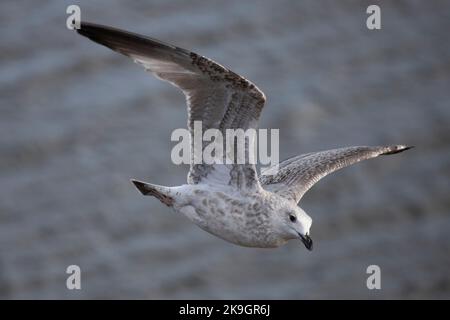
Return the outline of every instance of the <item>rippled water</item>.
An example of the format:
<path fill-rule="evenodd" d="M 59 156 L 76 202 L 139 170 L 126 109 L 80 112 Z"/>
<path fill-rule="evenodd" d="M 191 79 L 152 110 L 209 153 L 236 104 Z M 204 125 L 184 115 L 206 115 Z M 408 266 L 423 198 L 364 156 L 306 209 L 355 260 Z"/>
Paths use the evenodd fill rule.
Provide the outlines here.
<path fill-rule="evenodd" d="M 349 145 L 406 143 L 418 146 L 410 152 L 365 162 L 325 178 L 306 195 L 300 206 L 314 218 L 312 230 L 316 250 L 309 252 L 297 241 L 275 250 L 241 248 L 227 243 L 204 232 L 161 205 L 156 199 L 141 197 L 129 182 L 129 177 L 167 185 L 183 184 L 188 168 L 174 166 L 170 160 L 170 132 L 186 124 L 184 97 L 174 88 L 149 76 L 127 59 L 90 42 L 65 29 L 66 6 L 74 2 L 54 0 L 38 6 L 35 2 L 1 1 L 0 8 L 1 45 L 0 102 L 0 298 L 450 298 L 450 207 L 449 192 L 450 158 L 450 77 L 449 6 L 447 1 L 396 1 L 382 4 L 382 31 L 366 30 L 366 1 L 263 1 L 242 3 L 238 1 L 75 1 L 82 7 L 82 19 L 132 30 L 185 47 L 216 60 L 255 82 L 269 97 L 260 122 L 262 128 L 280 128 L 282 158 L 301 153 Z M 82 291 L 66 290 L 66 266 L 77 263 L 82 269 Z M 378 264 L 382 271 L 382 290 L 369 291 L 366 287 L 367 265 Z"/>

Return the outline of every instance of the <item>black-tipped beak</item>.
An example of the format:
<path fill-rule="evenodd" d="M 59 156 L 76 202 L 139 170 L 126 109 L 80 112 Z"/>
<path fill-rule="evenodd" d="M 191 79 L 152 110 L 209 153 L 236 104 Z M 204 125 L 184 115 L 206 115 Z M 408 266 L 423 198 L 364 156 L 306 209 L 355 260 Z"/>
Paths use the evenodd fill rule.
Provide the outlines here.
<path fill-rule="evenodd" d="M 308 234 L 304 235 L 304 236 L 299 233 L 300 238 L 303 243 L 308 250 L 311 251 L 312 251 L 313 247 L 313 242 L 311 238 L 310 238 Z"/>

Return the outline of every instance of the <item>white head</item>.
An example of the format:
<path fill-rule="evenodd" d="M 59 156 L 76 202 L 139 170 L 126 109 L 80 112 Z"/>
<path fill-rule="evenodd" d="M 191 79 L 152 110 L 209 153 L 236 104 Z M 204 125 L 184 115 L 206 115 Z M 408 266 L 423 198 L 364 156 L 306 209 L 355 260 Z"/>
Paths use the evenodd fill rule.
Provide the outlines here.
<path fill-rule="evenodd" d="M 313 243 L 310 237 L 310 229 L 312 222 L 312 220 L 310 216 L 306 214 L 303 210 L 294 203 L 289 202 L 285 202 L 276 210 L 276 214 L 274 216 L 277 227 L 278 236 L 285 240 L 300 239 L 308 250 L 312 251 Z"/>

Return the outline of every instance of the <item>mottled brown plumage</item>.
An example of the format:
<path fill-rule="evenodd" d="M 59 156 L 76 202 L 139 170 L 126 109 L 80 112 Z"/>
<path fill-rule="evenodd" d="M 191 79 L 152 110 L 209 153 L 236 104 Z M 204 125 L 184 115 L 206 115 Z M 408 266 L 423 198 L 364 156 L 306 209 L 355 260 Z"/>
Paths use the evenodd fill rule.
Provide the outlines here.
<path fill-rule="evenodd" d="M 299 202 L 302 197 L 314 184 L 327 175 L 335 171 L 356 163 L 360 161 L 370 159 L 382 155 L 388 155 L 402 152 L 411 148 L 403 145 L 395 145 L 384 147 L 375 147 L 359 146 L 335 149 L 301 155 L 293 157 L 282 162 L 278 165 L 262 171 L 260 180 L 264 188 L 296 202 Z"/>
<path fill-rule="evenodd" d="M 292 239 L 301 239 L 308 249 L 312 250 L 312 241 L 309 235 L 312 220 L 297 204 L 305 192 L 324 176 L 330 173 L 359 161 L 385 154 L 393 154 L 409 149 L 402 145 L 383 147 L 351 147 L 306 154 L 289 159 L 276 166 L 264 171 L 259 180 L 254 164 L 249 163 L 239 164 L 195 164 L 194 157 L 196 144 L 191 144 L 191 165 L 188 177 L 188 184 L 177 187 L 166 187 L 133 180 L 134 185 L 144 194 L 156 197 L 163 203 L 186 216 L 201 228 L 225 240 L 242 246 L 259 247 L 277 247 Z M 169 82 L 182 90 L 186 97 L 188 108 L 188 125 L 192 139 L 196 122 L 201 121 L 201 130 L 216 129 L 226 136 L 225 129 L 256 129 L 265 101 L 265 96 L 253 83 L 213 61 L 190 51 L 143 36 L 112 28 L 89 23 L 82 23 L 78 33 L 129 57 L 159 78 Z M 244 143 L 245 154 L 249 155 L 253 151 L 246 142 Z M 203 152 L 206 144 L 200 146 Z"/>

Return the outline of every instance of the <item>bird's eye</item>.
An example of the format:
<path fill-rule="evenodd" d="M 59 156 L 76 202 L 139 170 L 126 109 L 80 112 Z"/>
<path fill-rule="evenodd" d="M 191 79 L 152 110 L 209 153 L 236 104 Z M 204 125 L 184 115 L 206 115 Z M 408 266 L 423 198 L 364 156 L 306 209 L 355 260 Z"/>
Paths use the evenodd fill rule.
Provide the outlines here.
<path fill-rule="evenodd" d="M 296 216 L 291 214 L 290 216 L 289 214 L 289 218 L 291 222 L 296 222 L 297 219 Z"/>

